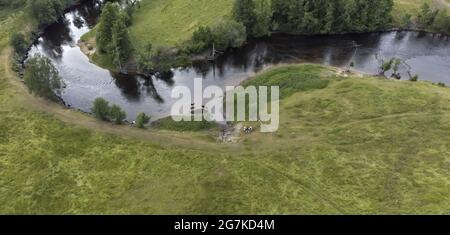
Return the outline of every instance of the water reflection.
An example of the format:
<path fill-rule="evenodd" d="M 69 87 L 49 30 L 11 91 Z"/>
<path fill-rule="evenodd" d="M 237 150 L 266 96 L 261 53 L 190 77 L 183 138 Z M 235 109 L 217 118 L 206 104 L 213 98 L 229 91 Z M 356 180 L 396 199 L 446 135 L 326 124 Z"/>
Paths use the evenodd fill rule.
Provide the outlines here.
<path fill-rule="evenodd" d="M 374 55 L 383 58 L 399 57 L 409 65 L 403 67 L 400 72 L 406 79 L 409 68 L 413 74 L 419 74 L 419 79 L 450 83 L 450 49 L 448 37 L 412 32 L 373 33 L 329 36 L 306 36 L 276 35 L 265 38 L 251 40 L 242 48 L 225 52 L 214 64 L 208 63 L 196 63 L 191 67 L 180 69 L 175 69 L 170 73 L 147 78 L 140 76 L 130 76 L 111 73 L 92 64 L 76 45 L 82 35 L 86 33 L 94 26 L 100 12 L 102 1 L 86 1 L 84 5 L 75 8 L 65 15 L 65 19 L 49 27 L 30 52 L 46 54 L 54 61 L 62 77 L 67 85 L 62 94 L 63 99 L 72 106 L 88 112 L 95 97 L 102 97 L 115 104 L 119 105 L 127 111 L 129 120 L 133 120 L 139 112 L 145 112 L 155 117 L 161 117 L 167 115 L 170 111 L 171 105 L 175 102 L 171 97 L 172 88 L 182 85 L 193 88 L 193 78 L 198 77 L 203 78 L 204 86 L 215 85 L 223 87 L 229 85 L 235 85 L 265 68 L 282 63 L 310 62 L 342 67 L 347 67 L 353 61 L 355 65 L 355 69 L 374 74 L 378 72 L 379 63 Z"/>

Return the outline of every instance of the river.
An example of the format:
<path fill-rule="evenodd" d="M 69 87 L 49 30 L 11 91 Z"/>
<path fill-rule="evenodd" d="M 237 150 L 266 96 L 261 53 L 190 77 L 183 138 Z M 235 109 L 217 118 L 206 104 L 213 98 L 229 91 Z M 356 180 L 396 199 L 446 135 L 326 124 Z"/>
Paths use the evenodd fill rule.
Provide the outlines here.
<path fill-rule="evenodd" d="M 73 108 L 89 112 L 94 98 L 103 97 L 111 103 L 119 105 L 127 112 L 129 121 L 134 120 L 139 112 L 145 112 L 155 118 L 167 116 L 175 100 L 171 99 L 172 89 L 177 86 L 193 87 L 193 78 L 202 77 L 205 85 L 216 85 L 221 86 L 236 85 L 265 68 L 282 63 L 293 63 L 308 62 L 347 68 L 351 62 L 355 63 L 354 69 L 371 74 L 377 74 L 379 63 L 375 57 L 388 59 L 394 57 L 404 60 L 408 66 L 401 66 L 401 73 L 404 78 L 408 78 L 407 71 L 418 74 L 421 80 L 450 84 L 450 37 L 424 33 L 401 31 L 393 32 L 316 36 L 297 36 L 276 34 L 266 38 L 251 40 L 242 48 L 227 52 L 219 57 L 215 64 L 210 63 L 184 68 L 173 68 L 173 76 L 165 78 L 145 78 L 141 76 L 120 75 L 101 68 L 90 62 L 87 56 L 83 54 L 77 44 L 81 36 L 90 30 L 95 24 L 98 18 L 101 6 L 96 2 L 88 1 L 83 4 L 73 8 L 65 15 L 63 20 L 48 27 L 29 52 L 31 54 L 40 53 L 50 58 L 56 66 L 62 79 L 66 85 L 61 94 L 63 100 Z"/>

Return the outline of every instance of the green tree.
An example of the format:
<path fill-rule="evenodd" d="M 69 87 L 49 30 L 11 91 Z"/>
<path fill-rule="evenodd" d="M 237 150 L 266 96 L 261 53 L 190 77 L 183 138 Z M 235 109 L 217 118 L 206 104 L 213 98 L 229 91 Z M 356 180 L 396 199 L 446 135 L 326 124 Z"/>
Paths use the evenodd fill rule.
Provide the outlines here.
<path fill-rule="evenodd" d="M 434 22 L 436 17 L 439 12 L 439 10 L 432 10 L 430 6 L 426 3 L 425 2 L 422 6 L 421 11 L 418 16 L 417 23 L 418 21 L 419 26 L 423 28 L 427 28 L 431 26 Z"/>
<path fill-rule="evenodd" d="M 237 22 L 232 20 L 224 21 L 219 23 L 213 27 L 212 32 L 214 38 L 214 42 L 216 46 L 216 48 L 220 50 L 224 50 L 228 48 L 236 48 L 240 47 L 245 44 L 247 37 L 246 30 L 243 24 Z"/>
<path fill-rule="evenodd" d="M 96 37 L 96 41 L 98 49 L 102 53 L 107 53 L 111 52 L 111 39 L 113 35 L 113 28 L 116 21 L 119 16 L 120 12 L 119 13 L 119 8 L 115 3 L 108 2 L 104 7 L 99 21 L 98 26 Z"/>
<path fill-rule="evenodd" d="M 68 4 L 68 0 L 29 0 L 28 4 L 30 11 L 31 16 L 36 20 L 38 24 L 47 24 L 53 22 L 64 13 L 64 9 L 66 8 Z"/>
<path fill-rule="evenodd" d="M 434 30 L 441 32 L 446 33 L 450 32 L 450 15 L 449 17 L 446 11 L 440 11 L 437 15 L 433 23 L 432 28 Z"/>
<path fill-rule="evenodd" d="M 156 50 L 153 54 L 151 64 L 152 62 L 153 68 L 156 72 L 161 72 L 161 73 L 170 71 L 175 60 L 175 55 L 173 51 L 169 48 L 164 47 L 160 47 L 156 49 Z"/>
<path fill-rule="evenodd" d="M 140 113 L 137 118 L 136 121 L 136 126 L 139 128 L 143 129 L 147 123 L 148 124 L 150 121 L 150 117 L 148 116 L 144 113 Z"/>
<path fill-rule="evenodd" d="M 109 102 L 104 99 L 99 97 L 94 100 L 93 106 L 91 109 L 92 112 L 97 119 L 104 121 L 109 121 L 110 113 L 111 109 L 109 105 Z"/>
<path fill-rule="evenodd" d="M 154 66 L 152 62 L 152 55 L 153 47 L 151 43 L 147 43 L 143 50 L 139 53 L 137 60 L 138 65 L 139 69 L 140 72 L 146 75 L 150 75 L 153 71 L 153 68 Z"/>
<path fill-rule="evenodd" d="M 271 7 L 271 1 L 269 0 L 255 0 L 256 2 L 256 20 L 251 31 L 252 32 L 247 31 L 249 34 L 255 37 L 260 37 L 265 36 L 270 34 L 270 30 L 271 22 L 273 14 Z"/>
<path fill-rule="evenodd" d="M 111 43 L 112 55 L 114 63 L 121 68 L 123 63 L 127 61 L 130 56 L 132 52 L 132 46 L 129 35 L 128 30 L 125 23 L 126 17 L 122 12 L 119 17 L 113 25 L 112 32 L 112 41 Z"/>
<path fill-rule="evenodd" d="M 207 26 L 200 26 L 193 34 L 193 36 L 190 44 L 187 49 L 189 53 L 193 53 L 194 54 L 203 52 L 208 49 L 212 47 L 212 45 L 214 42 L 214 36 L 213 36 L 211 28 Z"/>
<path fill-rule="evenodd" d="M 122 124 L 123 121 L 126 117 L 126 112 L 123 111 L 119 106 L 115 105 L 113 105 L 110 110 L 110 117 L 113 122 L 118 125 Z"/>
<path fill-rule="evenodd" d="M 238 22 L 242 23 L 245 27 L 247 32 L 251 33 L 252 32 L 257 20 L 256 6 L 253 0 L 235 0 L 233 7 L 233 13 L 234 19 Z"/>
<path fill-rule="evenodd" d="M 11 35 L 10 42 L 11 46 L 13 47 L 15 52 L 19 55 L 22 55 L 26 53 L 28 48 L 28 44 L 26 40 L 24 35 L 21 33 L 14 33 Z"/>
<path fill-rule="evenodd" d="M 25 68 L 24 79 L 26 85 L 31 93 L 37 96 L 45 98 L 51 100 L 57 100 L 57 96 L 56 93 L 58 93 L 62 86 L 58 71 L 53 64 L 47 57 L 43 57 L 40 55 L 35 55 L 27 61 Z"/>

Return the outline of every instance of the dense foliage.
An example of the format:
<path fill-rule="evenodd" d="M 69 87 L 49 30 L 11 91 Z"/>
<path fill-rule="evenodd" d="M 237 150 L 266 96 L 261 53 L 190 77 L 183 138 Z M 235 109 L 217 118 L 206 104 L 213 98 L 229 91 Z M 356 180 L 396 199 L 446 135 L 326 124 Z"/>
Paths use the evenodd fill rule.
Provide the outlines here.
<path fill-rule="evenodd" d="M 28 5 L 31 16 L 35 19 L 38 25 L 43 25 L 48 24 L 55 21 L 64 13 L 64 9 L 65 9 L 75 0 L 29 0 Z"/>
<path fill-rule="evenodd" d="M 57 92 L 62 87 L 62 83 L 60 79 L 58 71 L 49 59 L 40 55 L 35 55 L 27 61 L 26 66 L 24 77 L 25 83 L 28 87 L 29 91 L 37 96 L 45 98 L 51 100 L 56 100 L 57 97 L 55 92 Z"/>
<path fill-rule="evenodd" d="M 148 116 L 144 113 L 140 113 L 137 117 L 136 122 L 136 127 L 140 128 L 142 129 L 146 127 L 144 126 L 150 122 L 150 117 Z"/>
<path fill-rule="evenodd" d="M 10 44 L 13 48 L 17 55 L 22 55 L 26 53 L 28 48 L 28 43 L 25 37 L 22 33 L 13 33 L 10 38 Z"/>
<path fill-rule="evenodd" d="M 109 119 L 109 114 L 111 109 L 109 105 L 109 102 L 102 98 L 96 98 L 94 101 L 93 106 L 91 109 L 92 112 L 97 119 L 104 121 L 108 121 Z"/>
<path fill-rule="evenodd" d="M 420 12 L 417 17 L 417 22 L 418 26 L 422 29 L 430 29 L 434 31 L 442 32 L 446 33 L 450 32 L 450 17 L 447 12 L 448 11 L 442 10 L 438 10 L 432 9 L 429 5 L 425 3 L 422 7 Z"/>
<path fill-rule="evenodd" d="M 393 7 L 393 0 L 376 0 L 372 1 L 362 0 L 273 0 L 269 1 L 263 0 L 236 0 L 234 7 L 234 16 L 236 20 L 243 23 L 252 36 L 260 36 L 265 34 L 270 30 L 277 30 L 285 32 L 314 34 L 315 33 L 326 33 L 359 32 L 370 31 L 385 27 L 391 20 L 391 11 Z M 266 21 L 271 18 L 271 22 Z"/>
<path fill-rule="evenodd" d="M 237 48 L 241 46 L 245 43 L 247 38 L 246 29 L 244 25 L 233 20 L 229 20 L 227 21 L 222 21 L 211 27 L 207 26 L 201 26 L 194 32 L 193 37 L 187 49 L 188 53 L 200 53 L 207 49 L 211 49 L 214 44 L 216 50 L 225 50 L 229 48 Z"/>
<path fill-rule="evenodd" d="M 100 19 L 97 32 L 96 39 L 98 49 L 100 53 L 107 53 L 112 59 L 116 66 L 122 69 L 122 63 L 126 62 L 129 58 L 132 53 L 133 48 L 130 39 L 127 27 L 130 19 L 128 13 L 123 10 L 116 4 L 109 2 L 104 6 Z"/>
<path fill-rule="evenodd" d="M 110 110 L 110 117 L 113 122 L 118 125 L 122 124 L 123 121 L 126 117 L 126 112 L 121 109 L 118 105 L 112 105 L 111 109 Z"/>

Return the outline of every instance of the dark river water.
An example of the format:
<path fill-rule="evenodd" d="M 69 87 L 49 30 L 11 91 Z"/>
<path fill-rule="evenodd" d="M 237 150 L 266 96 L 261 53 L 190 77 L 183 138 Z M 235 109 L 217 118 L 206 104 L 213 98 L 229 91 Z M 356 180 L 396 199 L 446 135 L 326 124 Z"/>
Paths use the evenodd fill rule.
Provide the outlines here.
<path fill-rule="evenodd" d="M 418 74 L 421 80 L 429 80 L 435 82 L 443 82 L 450 85 L 450 38 L 437 35 L 413 32 L 398 32 L 355 34 L 334 36 L 302 36 L 274 35 L 267 38 L 249 41 L 247 45 L 240 49 L 228 52 L 222 55 L 215 64 L 205 64 L 182 69 L 173 69 L 173 76 L 166 78 L 146 78 L 139 76 L 131 76 L 114 74 L 91 63 L 76 44 L 82 35 L 95 25 L 100 11 L 100 5 L 88 0 L 84 5 L 76 7 L 66 14 L 64 20 L 49 27 L 32 48 L 30 54 L 39 53 L 46 55 L 55 63 L 66 86 L 62 92 L 62 97 L 67 104 L 74 108 L 89 112 L 94 98 L 103 97 L 111 103 L 121 106 L 128 114 L 128 120 L 134 120 L 138 113 L 145 112 L 155 118 L 166 117 L 170 113 L 171 105 L 176 101 L 171 98 L 172 89 L 177 86 L 182 85 L 193 87 L 193 78 L 199 77 L 204 79 L 203 85 L 216 85 L 220 86 L 235 85 L 265 68 L 282 63 L 288 63 L 309 62 L 340 67 L 347 67 L 353 60 L 356 69 L 366 73 L 377 74 L 379 64 L 375 55 L 381 58 L 388 58 L 395 57 L 403 59 L 408 65 L 401 68 L 402 77 L 407 78 L 406 71 L 410 69 L 413 74 Z"/>

